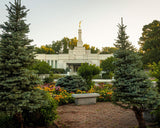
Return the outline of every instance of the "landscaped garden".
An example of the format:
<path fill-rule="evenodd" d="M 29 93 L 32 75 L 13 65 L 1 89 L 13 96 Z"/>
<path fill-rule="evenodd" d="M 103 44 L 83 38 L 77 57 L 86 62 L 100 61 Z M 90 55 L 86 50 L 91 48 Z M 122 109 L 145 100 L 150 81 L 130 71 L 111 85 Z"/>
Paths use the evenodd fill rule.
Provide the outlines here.
<path fill-rule="evenodd" d="M 67 104 L 74 103 L 74 97 L 73 99 L 72 94 L 76 94 L 89 93 L 99 93 L 100 95 L 97 99 L 98 103 L 99 102 L 111 101 L 112 93 L 113 93 L 112 86 L 113 85 L 109 84 L 99 83 L 99 86 L 92 86 L 88 91 L 84 91 L 77 89 L 76 92 L 68 92 L 64 89 L 59 86 L 55 86 L 55 85 L 54 81 L 53 83 L 50 83 L 42 85 L 39 85 L 36 87 L 42 90 L 48 91 L 53 98 L 57 101 L 58 105 L 62 105 Z"/>
<path fill-rule="evenodd" d="M 147 118 L 153 115 L 153 116 L 150 120 L 155 122 L 158 128 L 160 121 L 160 58 L 152 56 L 156 52 L 155 48 L 159 47 L 151 48 L 150 44 L 155 43 L 160 42 L 160 36 L 155 34 L 160 33 L 160 21 L 154 21 L 150 24 L 145 26 L 143 30 L 145 31 L 140 39 L 143 52 L 137 52 L 136 50 L 128 40 L 128 37 L 125 31 L 126 27 L 123 23 L 123 18 L 119 26 L 118 37 L 114 45 L 116 50 L 113 57 L 111 57 L 103 61 L 100 67 L 93 64 L 84 63 L 78 68 L 77 75 L 66 75 L 54 74 L 59 72 L 64 73 L 65 69 L 54 69 L 44 61 L 38 61 L 34 59 L 34 46 L 29 45 L 32 40 L 28 39 L 29 25 L 24 22 L 28 11 L 25 6 L 21 6 L 21 0 L 15 0 L 14 3 L 10 3 L 10 6 L 7 6 L 8 16 L 9 20 L 0 26 L 4 30 L 0 36 L 0 128 L 30 128 L 43 127 L 55 128 L 58 126 L 63 128 L 70 127 L 95 127 L 97 128 L 102 127 L 111 128 L 115 127 L 117 128 L 124 127 L 122 128 L 132 127 L 147 128 L 148 124 L 143 113 L 148 112 Z M 75 100 L 72 94 L 90 94 L 93 93 L 98 93 L 97 101 L 98 103 L 91 105 L 87 105 L 77 106 L 74 104 Z M 92 81 L 102 70 L 105 71 L 104 78 L 114 78 L 111 84 L 102 82 L 96 84 Z M 38 76 L 43 73 L 48 73 L 50 77 L 46 77 L 44 80 L 40 80 Z M 153 85 L 149 77 L 156 81 L 156 86 Z M 53 49 L 49 51 L 53 54 Z M 152 28 L 154 30 L 147 31 Z M 55 83 L 54 79 L 58 79 Z M 144 44 L 144 42 L 149 44 L 149 45 Z M 147 72 L 143 71 L 147 69 Z"/>

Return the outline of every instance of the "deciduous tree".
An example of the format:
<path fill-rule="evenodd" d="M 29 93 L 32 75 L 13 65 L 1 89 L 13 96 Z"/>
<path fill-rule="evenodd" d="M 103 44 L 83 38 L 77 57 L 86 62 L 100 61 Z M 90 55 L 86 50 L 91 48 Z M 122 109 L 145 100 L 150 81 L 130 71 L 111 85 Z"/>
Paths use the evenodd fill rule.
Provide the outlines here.
<path fill-rule="evenodd" d="M 106 78 L 108 76 L 109 78 L 109 75 L 114 73 L 115 67 L 114 63 L 112 63 L 116 60 L 115 59 L 114 57 L 110 57 L 102 61 L 101 65 L 100 63 L 100 67 L 101 67 L 103 71 L 105 71 Z"/>
<path fill-rule="evenodd" d="M 143 60 L 142 58 L 144 64 L 148 64 L 148 63 L 152 64 L 153 62 L 158 63 L 160 60 L 160 21 L 156 20 L 153 21 L 153 22 L 146 25 L 144 25 L 142 31 L 143 29 L 142 36 L 141 35 L 140 39 L 139 43 L 141 47 L 140 48 L 140 52 L 141 52 L 143 56 Z"/>

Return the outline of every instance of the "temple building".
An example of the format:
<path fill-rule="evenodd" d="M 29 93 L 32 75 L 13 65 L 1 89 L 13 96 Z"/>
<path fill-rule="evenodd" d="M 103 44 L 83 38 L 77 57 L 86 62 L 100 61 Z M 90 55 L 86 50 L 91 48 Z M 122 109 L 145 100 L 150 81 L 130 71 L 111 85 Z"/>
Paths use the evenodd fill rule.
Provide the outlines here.
<path fill-rule="evenodd" d="M 103 54 L 91 53 L 91 50 L 86 50 L 84 46 L 83 48 L 82 34 L 82 30 L 80 26 L 79 25 L 78 33 L 78 37 L 77 48 L 76 46 L 73 50 L 69 50 L 68 54 L 36 54 L 36 58 L 34 58 L 42 61 L 46 61 L 50 66 L 51 64 L 52 68 L 70 69 L 70 73 L 74 73 L 77 72 L 78 67 L 83 63 L 94 64 L 97 66 L 100 66 L 100 62 L 103 60 L 107 59 L 109 57 L 113 56 L 113 54 Z"/>

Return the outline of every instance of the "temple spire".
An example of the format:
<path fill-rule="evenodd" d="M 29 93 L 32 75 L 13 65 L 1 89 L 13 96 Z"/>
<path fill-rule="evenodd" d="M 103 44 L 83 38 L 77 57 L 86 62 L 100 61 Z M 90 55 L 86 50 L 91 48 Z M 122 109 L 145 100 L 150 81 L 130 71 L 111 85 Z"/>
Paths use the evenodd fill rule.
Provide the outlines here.
<path fill-rule="evenodd" d="M 79 25 L 78 34 L 78 38 L 77 47 L 83 47 L 82 36 L 82 35 L 81 22 L 80 20 Z"/>

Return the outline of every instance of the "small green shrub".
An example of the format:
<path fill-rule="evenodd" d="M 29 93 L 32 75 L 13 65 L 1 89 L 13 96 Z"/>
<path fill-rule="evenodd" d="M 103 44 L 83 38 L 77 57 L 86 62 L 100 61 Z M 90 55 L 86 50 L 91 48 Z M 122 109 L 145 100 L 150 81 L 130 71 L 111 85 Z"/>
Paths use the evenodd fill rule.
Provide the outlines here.
<path fill-rule="evenodd" d="M 93 79 L 102 79 L 102 76 L 100 74 L 96 74 L 98 75 L 93 76 Z"/>
<path fill-rule="evenodd" d="M 17 119 L 16 121 L 15 119 L 13 116 L 9 116 L 3 112 L 0 112 L 0 128 L 16 128 L 20 127 L 20 124 L 17 123 Z"/>
<path fill-rule="evenodd" d="M 156 117 L 156 122 L 157 120 L 159 127 L 160 125 L 160 106 L 156 108 L 158 109 L 154 111 L 154 113 Z"/>
<path fill-rule="evenodd" d="M 110 73 L 103 73 L 102 76 L 103 79 L 113 79 L 111 78 L 115 75 L 114 74 L 113 72 L 108 72 Z"/>
<path fill-rule="evenodd" d="M 48 105 L 45 105 L 43 106 L 39 109 L 33 112 L 29 112 L 28 110 L 25 110 L 23 114 L 24 118 L 25 125 L 30 126 L 45 126 L 53 123 L 53 122 L 57 117 L 57 113 L 56 111 L 57 107 L 57 103 L 55 99 L 51 97 L 51 95 L 50 94 L 46 92 L 46 100 L 48 100 Z"/>
<path fill-rule="evenodd" d="M 65 70 L 63 69 L 57 68 L 59 69 L 55 68 L 52 68 L 51 71 L 55 74 L 64 74 L 65 72 Z"/>
<path fill-rule="evenodd" d="M 57 74 L 53 74 L 52 71 L 50 75 L 51 76 L 44 78 L 44 83 L 50 83 L 54 81 L 54 79 L 58 79 L 64 77 L 64 75 Z"/>
<path fill-rule="evenodd" d="M 62 78 L 61 78 L 57 81 L 56 86 L 59 86 L 63 88 L 68 92 L 76 92 L 77 89 L 86 91 L 87 90 L 87 86 L 85 80 L 83 80 L 83 78 L 79 76 L 75 75 L 71 75 L 73 76 L 66 76 Z"/>
<path fill-rule="evenodd" d="M 99 74 L 101 70 L 99 67 L 94 64 L 92 65 L 91 63 L 90 65 L 87 63 L 83 63 L 85 64 L 81 64 L 81 65 L 78 69 L 77 73 L 84 79 L 85 79 L 86 82 L 88 86 L 88 91 L 90 89 L 93 84 L 92 80 L 94 76 Z"/>
<path fill-rule="evenodd" d="M 51 77 L 48 77 L 44 78 L 43 82 L 44 80 L 44 83 L 49 83 L 53 82 L 54 79 Z"/>

